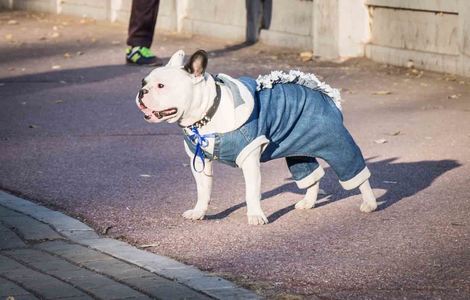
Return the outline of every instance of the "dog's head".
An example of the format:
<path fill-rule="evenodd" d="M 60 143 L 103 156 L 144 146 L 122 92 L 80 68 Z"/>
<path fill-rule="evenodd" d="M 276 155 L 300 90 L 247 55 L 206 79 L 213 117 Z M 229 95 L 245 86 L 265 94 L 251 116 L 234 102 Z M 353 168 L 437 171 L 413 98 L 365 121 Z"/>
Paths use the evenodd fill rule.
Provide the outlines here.
<path fill-rule="evenodd" d="M 166 66 L 156 68 L 147 76 L 142 81 L 142 86 L 136 97 L 136 102 L 139 108 L 144 114 L 145 120 L 152 123 L 158 123 L 164 121 L 171 123 L 175 122 L 181 119 L 185 111 L 189 107 L 194 95 L 194 88 L 204 79 L 203 76 L 207 63 L 207 55 L 205 51 L 201 50 L 196 51 L 184 66 L 184 58 L 185 54 L 182 50 L 178 50 L 171 58 Z"/>

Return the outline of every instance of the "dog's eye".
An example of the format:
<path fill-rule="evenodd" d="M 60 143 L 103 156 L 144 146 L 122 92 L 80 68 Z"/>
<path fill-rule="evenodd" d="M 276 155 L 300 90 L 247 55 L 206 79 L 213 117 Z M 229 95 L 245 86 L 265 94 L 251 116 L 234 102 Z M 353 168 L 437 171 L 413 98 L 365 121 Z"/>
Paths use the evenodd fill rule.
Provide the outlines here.
<path fill-rule="evenodd" d="M 164 84 L 159 83 L 158 86 L 158 88 L 163 88 L 164 86 Z"/>

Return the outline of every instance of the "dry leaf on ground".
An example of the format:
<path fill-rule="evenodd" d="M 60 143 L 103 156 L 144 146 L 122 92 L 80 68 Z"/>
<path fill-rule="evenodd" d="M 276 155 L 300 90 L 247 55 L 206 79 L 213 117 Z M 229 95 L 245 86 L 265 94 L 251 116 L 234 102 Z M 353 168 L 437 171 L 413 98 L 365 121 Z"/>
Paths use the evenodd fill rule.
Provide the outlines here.
<path fill-rule="evenodd" d="M 14 20 L 10 20 L 6 23 L 9 25 L 17 25 L 20 23 L 18 21 Z"/>
<path fill-rule="evenodd" d="M 371 93 L 374 95 L 389 95 L 393 93 L 391 91 L 387 91 L 383 90 L 385 91 L 378 91 Z"/>
<path fill-rule="evenodd" d="M 401 131 L 397 131 L 389 133 L 390 136 L 397 136 L 401 134 Z"/>
<path fill-rule="evenodd" d="M 310 51 L 304 51 L 306 52 L 301 52 L 300 55 L 301 60 L 305 62 L 307 61 L 311 61 L 313 58 L 313 53 Z"/>
<path fill-rule="evenodd" d="M 385 139 L 380 139 L 373 141 L 377 144 L 382 144 L 387 143 L 387 140 Z"/>

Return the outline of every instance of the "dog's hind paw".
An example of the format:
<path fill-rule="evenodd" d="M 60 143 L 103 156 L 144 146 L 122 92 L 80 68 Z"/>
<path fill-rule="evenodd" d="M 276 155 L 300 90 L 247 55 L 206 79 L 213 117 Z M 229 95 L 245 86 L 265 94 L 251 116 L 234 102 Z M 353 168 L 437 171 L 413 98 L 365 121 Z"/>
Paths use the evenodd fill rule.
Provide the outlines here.
<path fill-rule="evenodd" d="M 305 198 L 299 201 L 295 204 L 295 209 L 310 209 L 314 207 L 316 200 L 310 199 L 305 199 Z"/>
<path fill-rule="evenodd" d="M 251 225 L 263 225 L 268 223 L 268 220 L 264 214 L 259 214 L 261 215 L 248 215 L 248 223 Z"/>
<path fill-rule="evenodd" d="M 183 213 L 183 217 L 186 219 L 195 220 L 201 220 L 203 219 L 205 215 L 205 211 L 196 210 L 192 209 L 193 210 L 188 210 Z"/>
<path fill-rule="evenodd" d="M 369 213 L 375 211 L 377 208 L 377 203 L 375 202 L 363 202 L 360 207 L 360 211 L 362 212 Z"/>

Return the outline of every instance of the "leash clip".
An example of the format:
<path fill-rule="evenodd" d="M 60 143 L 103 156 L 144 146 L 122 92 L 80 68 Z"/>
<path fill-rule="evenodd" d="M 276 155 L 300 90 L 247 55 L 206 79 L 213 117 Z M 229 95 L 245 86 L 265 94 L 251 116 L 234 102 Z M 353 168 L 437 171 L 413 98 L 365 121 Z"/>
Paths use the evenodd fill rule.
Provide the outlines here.
<path fill-rule="evenodd" d="M 197 126 L 192 126 L 190 129 L 193 134 L 189 136 L 192 142 L 196 144 L 196 147 L 194 155 L 192 162 L 193 168 L 196 172 L 200 173 L 204 171 L 205 165 L 205 155 L 203 149 L 209 145 L 209 142 L 207 138 L 211 138 L 215 137 L 215 134 L 209 134 L 201 135 L 198 130 Z M 196 167 L 196 159 L 198 156 L 201 160 L 203 166 L 201 170 L 197 170 Z"/>

